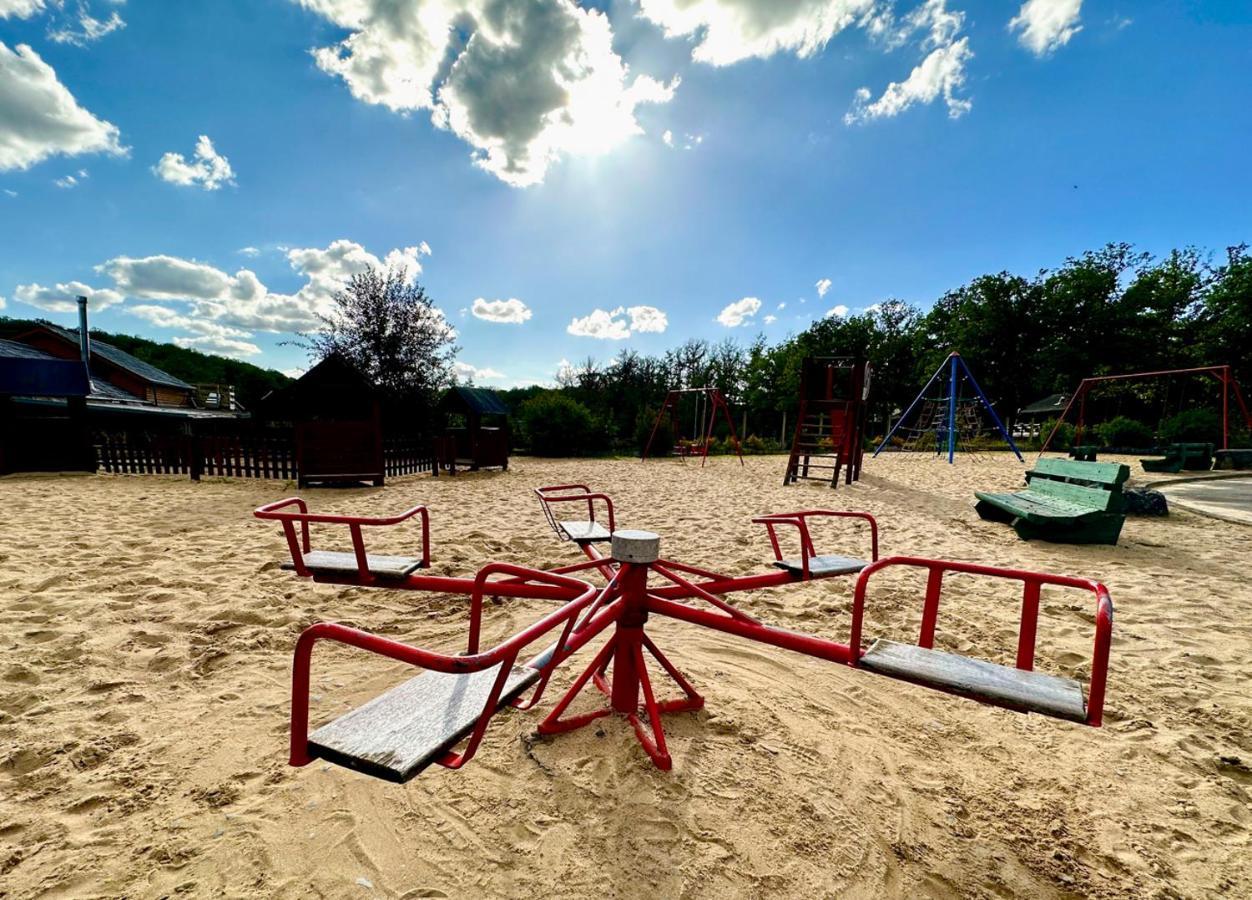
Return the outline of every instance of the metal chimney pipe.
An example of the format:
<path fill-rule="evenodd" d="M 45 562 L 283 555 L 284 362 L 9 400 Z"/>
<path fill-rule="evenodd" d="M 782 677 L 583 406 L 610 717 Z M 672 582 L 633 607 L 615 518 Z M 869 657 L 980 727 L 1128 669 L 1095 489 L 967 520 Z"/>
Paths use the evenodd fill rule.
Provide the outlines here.
<path fill-rule="evenodd" d="M 80 352 L 82 361 L 90 379 L 90 340 L 88 328 L 87 305 L 88 299 L 84 296 L 77 296 L 79 316 L 79 324 Z"/>

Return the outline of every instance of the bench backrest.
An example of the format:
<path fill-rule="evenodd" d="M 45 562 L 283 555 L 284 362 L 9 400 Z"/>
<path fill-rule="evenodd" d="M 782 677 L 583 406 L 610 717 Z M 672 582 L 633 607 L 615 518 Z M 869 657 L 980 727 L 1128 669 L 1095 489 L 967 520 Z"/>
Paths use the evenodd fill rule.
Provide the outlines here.
<path fill-rule="evenodd" d="M 1117 512 L 1123 508 L 1121 488 L 1130 475 L 1129 467 L 1124 464 L 1080 461 L 1054 458 L 1040 458 L 1033 470 L 1026 475 L 1031 491 L 1082 505 L 1095 510 Z"/>

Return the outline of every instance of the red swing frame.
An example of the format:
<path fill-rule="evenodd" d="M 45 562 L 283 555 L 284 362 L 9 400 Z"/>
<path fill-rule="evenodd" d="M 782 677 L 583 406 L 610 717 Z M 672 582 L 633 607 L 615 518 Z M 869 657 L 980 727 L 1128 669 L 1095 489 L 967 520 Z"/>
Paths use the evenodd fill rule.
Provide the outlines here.
<path fill-rule="evenodd" d="M 668 412 L 671 422 L 671 426 L 676 440 L 679 429 L 677 418 L 678 404 L 683 394 L 702 394 L 707 397 L 710 407 L 705 422 L 701 422 L 702 437 L 701 454 L 701 468 L 706 463 L 714 425 L 718 411 L 722 411 L 729 429 L 729 434 L 741 465 L 744 465 L 741 445 L 736 432 L 728 403 L 718 388 L 697 388 L 675 389 L 668 392 L 655 420 L 646 445 L 641 455 L 641 461 L 646 461 L 660 425 Z M 691 454 L 684 452 L 682 458 Z"/>

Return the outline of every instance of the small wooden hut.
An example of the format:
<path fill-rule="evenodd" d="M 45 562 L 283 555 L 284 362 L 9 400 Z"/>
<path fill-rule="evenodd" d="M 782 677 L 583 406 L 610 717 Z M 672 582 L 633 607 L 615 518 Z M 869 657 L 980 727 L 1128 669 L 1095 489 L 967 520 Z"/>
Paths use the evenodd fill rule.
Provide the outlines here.
<path fill-rule="evenodd" d="M 96 462 L 85 414 L 85 401 L 93 388 L 82 360 L 61 359 L 20 343 L 0 339 L 0 474 L 18 471 L 95 471 Z"/>
<path fill-rule="evenodd" d="M 382 487 L 385 476 L 382 428 L 382 404 L 380 392 L 352 363 L 338 355 L 331 355 L 317 364 L 293 383 L 266 396 L 262 405 L 263 415 L 272 421 L 291 421 L 294 432 L 299 487 L 314 483 L 369 482 Z"/>
<path fill-rule="evenodd" d="M 457 386 L 449 389 L 441 400 L 440 411 L 448 422 L 443 437 L 436 441 L 436 473 L 440 467 L 454 475 L 457 467 L 473 470 L 492 468 L 507 470 L 510 438 L 507 407 L 497 394 L 489 389 Z"/>

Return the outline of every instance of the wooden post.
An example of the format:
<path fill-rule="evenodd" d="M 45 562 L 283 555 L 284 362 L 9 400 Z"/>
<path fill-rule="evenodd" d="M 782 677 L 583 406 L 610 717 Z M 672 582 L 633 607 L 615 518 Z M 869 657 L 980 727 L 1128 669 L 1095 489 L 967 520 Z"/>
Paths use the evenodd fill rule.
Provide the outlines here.
<path fill-rule="evenodd" d="M 203 452 L 201 441 L 193 426 L 189 426 L 188 444 L 189 450 L 189 468 L 191 481 L 201 481 L 202 470 Z"/>

